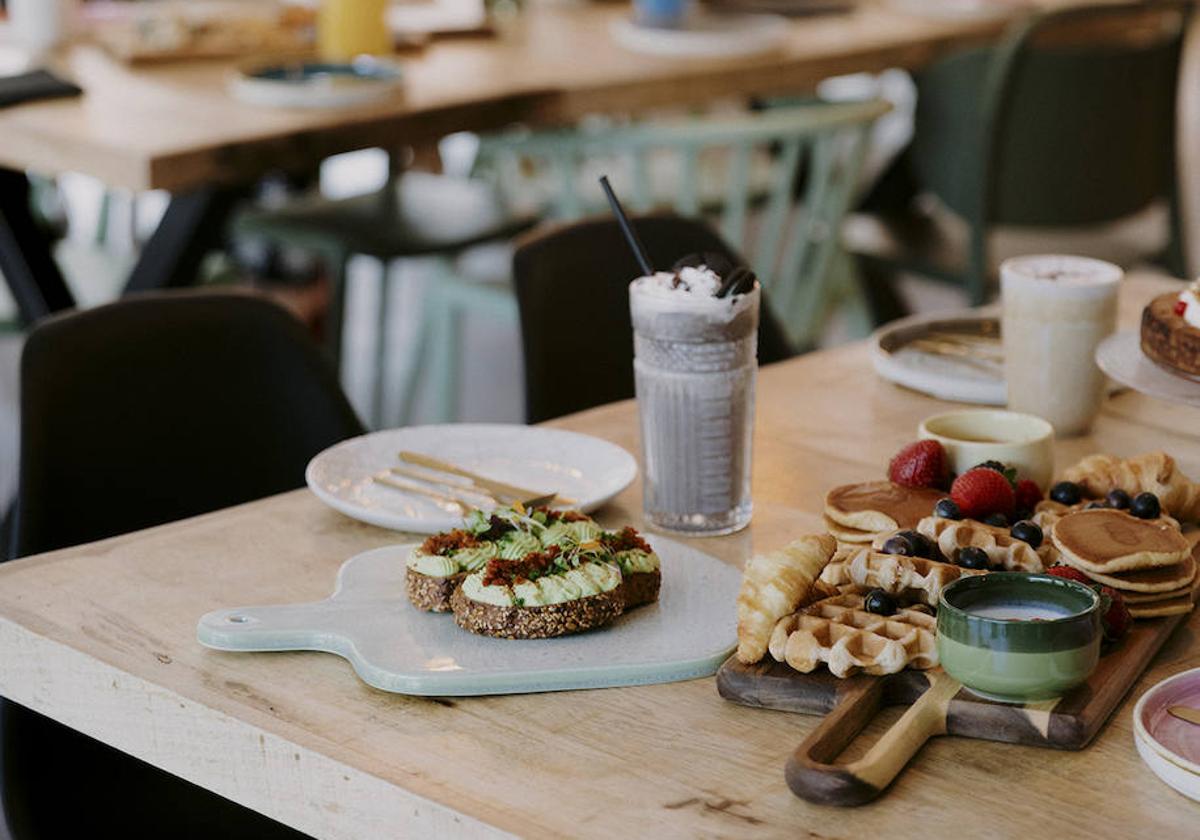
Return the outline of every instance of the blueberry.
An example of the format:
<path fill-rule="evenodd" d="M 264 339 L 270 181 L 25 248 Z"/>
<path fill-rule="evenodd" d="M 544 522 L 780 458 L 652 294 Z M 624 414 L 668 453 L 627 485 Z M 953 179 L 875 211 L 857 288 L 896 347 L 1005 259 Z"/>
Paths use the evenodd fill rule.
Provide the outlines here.
<path fill-rule="evenodd" d="M 886 616 L 890 616 L 896 613 L 898 606 L 894 598 L 883 590 L 877 588 L 870 591 L 866 596 L 864 600 L 865 611 L 875 614 Z"/>
<path fill-rule="evenodd" d="M 996 512 L 990 514 L 983 519 L 984 523 L 995 527 L 1006 528 L 1009 526 L 1009 519 L 1002 513 Z"/>
<path fill-rule="evenodd" d="M 1013 520 L 1016 521 L 1031 519 L 1033 517 L 1034 511 L 1028 508 L 1020 508 L 1014 512 Z"/>
<path fill-rule="evenodd" d="M 887 539 L 882 546 L 882 551 L 887 554 L 907 556 L 912 556 L 916 555 L 916 549 L 911 540 L 902 534 L 895 534 Z"/>
<path fill-rule="evenodd" d="M 1066 505 L 1073 505 L 1079 503 L 1082 497 L 1081 488 L 1073 482 L 1067 481 L 1063 481 L 1054 485 L 1050 492 L 1050 498 L 1054 501 Z"/>
<path fill-rule="evenodd" d="M 1037 549 L 1043 543 L 1044 535 L 1042 529 L 1034 522 L 1026 520 L 1022 520 L 1014 524 L 1010 530 L 1010 534 L 1013 538 L 1024 542 L 1030 545 L 1033 549 Z"/>
<path fill-rule="evenodd" d="M 974 546 L 962 547 L 957 553 L 956 560 L 957 565 L 970 569 L 987 569 L 989 565 L 989 557 L 984 549 Z"/>
<path fill-rule="evenodd" d="M 935 559 L 935 545 L 928 537 L 914 530 L 907 530 L 898 532 L 897 536 L 901 536 L 909 540 L 913 547 L 915 556 L 930 559 Z"/>
<path fill-rule="evenodd" d="M 1129 510 L 1135 516 L 1142 519 L 1157 519 L 1161 514 L 1161 506 L 1158 498 L 1155 494 L 1148 492 L 1142 492 L 1132 498 Z"/>
<path fill-rule="evenodd" d="M 934 511 L 935 516 L 942 518 L 956 520 L 961 519 L 961 512 L 958 506 L 952 499 L 945 498 L 938 501 L 935 506 Z"/>
<path fill-rule="evenodd" d="M 1092 501 L 1086 505 L 1085 509 L 1089 510 L 1094 509 L 1103 509 L 1108 508 L 1107 502 L 1103 501 Z"/>
<path fill-rule="evenodd" d="M 1120 489 L 1114 489 L 1107 494 L 1106 499 L 1109 506 L 1116 509 L 1128 509 L 1131 503 L 1131 499 L 1128 493 Z"/>

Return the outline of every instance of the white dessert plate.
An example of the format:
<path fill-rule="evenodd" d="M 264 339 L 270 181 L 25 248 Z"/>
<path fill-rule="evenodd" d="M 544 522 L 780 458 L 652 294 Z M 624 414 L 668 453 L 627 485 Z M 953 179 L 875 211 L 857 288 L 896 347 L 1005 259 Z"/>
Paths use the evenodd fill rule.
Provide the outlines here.
<path fill-rule="evenodd" d="M 979 309 L 914 315 L 889 323 L 877 331 L 871 338 L 872 363 L 878 375 L 899 385 L 945 400 L 977 404 L 1002 406 L 1006 404 L 1006 385 L 1001 364 L 988 362 L 971 356 L 959 356 L 923 351 L 916 342 L 942 333 L 960 335 L 967 339 L 999 339 L 1000 329 L 997 307 Z"/>
<path fill-rule="evenodd" d="M 315 456 L 306 469 L 307 485 L 323 502 L 352 518 L 385 528 L 416 533 L 432 533 L 460 526 L 465 511 L 452 504 L 375 483 L 373 476 L 385 473 L 389 467 L 401 465 L 397 455 L 403 450 L 425 454 L 495 480 L 544 493 L 555 492 L 574 501 L 572 506 L 589 513 L 606 503 L 632 483 L 638 473 L 635 458 L 621 447 L 594 437 L 556 429 L 508 424 L 443 424 L 380 431 L 341 442 Z"/>
<path fill-rule="evenodd" d="M 1159 778 L 1189 798 L 1200 801 L 1200 726 L 1179 719 L 1168 713 L 1168 708 L 1175 705 L 1194 707 L 1200 706 L 1200 669 L 1193 669 L 1175 675 L 1154 685 L 1138 700 L 1133 712 L 1134 736 L 1137 749 L 1144 761 Z"/>
<path fill-rule="evenodd" d="M 1110 335 L 1097 348 L 1095 358 L 1098 365 L 1109 377 L 1126 386 L 1151 397 L 1192 406 L 1200 406 L 1200 382 L 1167 371 L 1145 356 L 1140 347 L 1140 330 L 1127 330 Z"/>
<path fill-rule="evenodd" d="M 364 683 L 385 691 L 419 695 L 454 696 L 539 692 L 672 682 L 713 675 L 736 641 L 735 603 L 740 583 L 739 571 L 707 554 L 663 537 L 649 538 L 661 559 L 663 579 L 659 602 L 631 610 L 606 627 L 574 636 L 537 640 L 504 640 L 475 635 L 458 627 L 450 615 L 421 612 L 410 604 L 405 595 L 405 560 L 413 545 L 388 546 L 359 554 L 342 565 L 333 597 L 316 603 L 224 609 L 204 615 L 196 633 L 201 644 L 223 651 L 324 651 L 346 658 Z"/>
<path fill-rule="evenodd" d="M 735 13 L 725 14 L 697 13 L 690 18 L 686 27 L 675 29 L 641 26 L 629 18 L 622 17 L 613 21 L 610 28 L 612 36 L 619 45 L 633 52 L 668 57 L 705 59 L 745 57 L 766 53 L 779 48 L 788 37 L 789 21 L 783 16 L 768 14 Z"/>
<path fill-rule="evenodd" d="M 318 109 L 356 106 L 387 98 L 402 90 L 403 77 L 400 67 L 392 62 L 371 58 L 362 58 L 349 63 L 327 63 L 311 61 L 300 61 L 256 66 L 240 70 L 229 78 L 229 91 L 234 97 L 249 104 L 267 107 Z"/>

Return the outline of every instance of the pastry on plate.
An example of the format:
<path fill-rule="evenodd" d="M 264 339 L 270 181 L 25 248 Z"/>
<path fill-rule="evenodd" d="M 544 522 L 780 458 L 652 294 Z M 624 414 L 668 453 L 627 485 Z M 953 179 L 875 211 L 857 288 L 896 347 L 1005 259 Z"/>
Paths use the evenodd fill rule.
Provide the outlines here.
<path fill-rule="evenodd" d="M 1181 522 L 1191 522 L 1200 519 L 1200 484 L 1191 480 L 1179 470 L 1174 459 L 1165 452 L 1156 451 L 1125 459 L 1105 454 L 1095 454 L 1087 457 L 1065 471 L 1063 478 L 1078 485 L 1089 498 L 1104 498 L 1110 491 L 1120 490 L 1132 497 L 1144 492 L 1152 493 L 1157 497 L 1163 510 Z"/>
<path fill-rule="evenodd" d="M 517 559 L 493 558 L 481 569 L 467 575 L 451 596 L 451 605 L 455 620 L 460 627 L 478 634 L 509 639 L 540 639 L 582 632 L 608 624 L 621 614 L 624 608 L 621 571 L 615 564 L 583 553 L 564 551 L 556 545 L 533 551 Z"/>
<path fill-rule="evenodd" d="M 1145 355 L 1169 371 L 1195 378 L 1200 376 L 1200 280 L 1178 293 L 1170 292 L 1157 296 L 1143 310 L 1140 337 L 1141 348 Z"/>

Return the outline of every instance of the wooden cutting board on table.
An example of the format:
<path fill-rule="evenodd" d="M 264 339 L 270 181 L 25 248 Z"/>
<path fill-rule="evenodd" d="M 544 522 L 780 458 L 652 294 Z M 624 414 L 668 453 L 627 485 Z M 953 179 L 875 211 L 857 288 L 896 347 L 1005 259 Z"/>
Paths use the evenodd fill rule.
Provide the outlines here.
<path fill-rule="evenodd" d="M 1059 699 L 1024 705 L 998 703 L 974 695 L 939 668 L 926 671 L 906 670 L 884 677 L 861 674 L 839 680 L 822 667 L 806 675 L 768 656 L 755 665 L 744 665 L 731 656 L 717 673 L 718 690 L 723 698 L 747 706 L 827 716 L 796 750 L 784 770 L 792 792 L 813 803 L 850 806 L 864 804 L 878 797 L 930 737 L 945 734 L 1012 743 L 1076 750 L 1086 747 L 1170 635 L 1188 615 L 1136 621 L 1126 637 L 1104 654 L 1088 681 Z M 833 763 L 884 706 L 909 706 L 903 715 L 862 758 L 845 764 Z"/>

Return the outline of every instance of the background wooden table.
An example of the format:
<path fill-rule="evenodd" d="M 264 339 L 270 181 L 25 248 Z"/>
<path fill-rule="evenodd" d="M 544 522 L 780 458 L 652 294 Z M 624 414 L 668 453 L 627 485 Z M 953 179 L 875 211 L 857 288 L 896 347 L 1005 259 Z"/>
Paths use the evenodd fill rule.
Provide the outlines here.
<path fill-rule="evenodd" d="M 1195 835 L 1196 806 L 1153 778 L 1134 752 L 1127 700 L 1089 749 L 1075 753 L 951 738 L 934 739 L 881 801 L 852 811 L 813 806 L 792 797 L 783 780 L 783 762 L 818 719 L 734 706 L 718 698 L 712 678 L 666 685 L 538 695 L 443 699 L 405 697 L 369 690 L 338 657 L 314 653 L 232 654 L 205 650 L 195 640 L 195 623 L 205 611 L 236 604 L 302 601 L 326 597 L 342 560 L 355 553 L 406 538 L 347 519 L 321 505 L 308 491 L 296 491 L 229 510 L 0 567 L 0 693 L 111 744 L 321 838 L 518 833 L 531 836 L 1030 837 L 1182 837 Z M 822 495 L 834 483 L 879 478 L 893 450 L 914 437 L 918 421 L 946 404 L 892 386 L 873 376 L 863 344 L 767 368 L 760 376 L 752 527 L 737 536 L 693 542 L 732 564 L 819 527 Z M 1109 402 L 1092 436 L 1058 445 L 1061 466 L 1096 449 L 1128 455 L 1160 446 L 1177 455 L 1188 472 L 1200 476 L 1197 412 L 1126 394 Z M 635 405 L 628 401 L 567 418 L 554 425 L 599 435 L 637 452 Z M 1200 661 L 1196 617 L 1170 641 L 1132 693 Z M 640 490 L 635 484 L 601 515 L 605 523 L 640 522 Z M 1131 320 L 1158 285 L 1143 278 L 1127 284 L 1123 319 Z"/>

